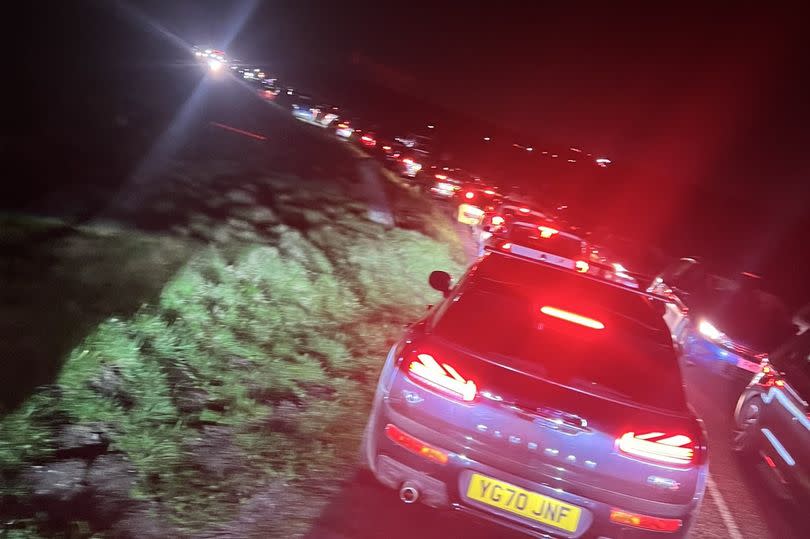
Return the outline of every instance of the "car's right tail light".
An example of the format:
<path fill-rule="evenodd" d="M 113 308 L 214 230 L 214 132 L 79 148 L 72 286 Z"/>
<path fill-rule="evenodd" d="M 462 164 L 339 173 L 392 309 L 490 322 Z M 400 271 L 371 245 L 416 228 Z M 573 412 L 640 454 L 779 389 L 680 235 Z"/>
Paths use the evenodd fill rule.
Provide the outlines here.
<path fill-rule="evenodd" d="M 637 528 L 661 532 L 676 532 L 681 528 L 682 522 L 680 519 L 663 518 L 634 513 L 613 508 L 610 513 L 610 520 L 616 524 L 625 525 Z"/>
<path fill-rule="evenodd" d="M 694 463 L 697 457 L 696 444 L 690 437 L 683 434 L 670 434 L 659 432 L 636 433 L 631 431 L 625 433 L 617 439 L 617 447 L 623 453 L 654 462 L 681 465 L 688 465 Z"/>
<path fill-rule="evenodd" d="M 425 353 L 417 353 L 407 365 L 407 372 L 410 378 L 437 391 L 466 402 L 470 402 L 474 400 L 477 393 L 477 387 L 475 382 L 462 376 L 454 367 L 447 363 L 438 361 L 432 355 Z"/>

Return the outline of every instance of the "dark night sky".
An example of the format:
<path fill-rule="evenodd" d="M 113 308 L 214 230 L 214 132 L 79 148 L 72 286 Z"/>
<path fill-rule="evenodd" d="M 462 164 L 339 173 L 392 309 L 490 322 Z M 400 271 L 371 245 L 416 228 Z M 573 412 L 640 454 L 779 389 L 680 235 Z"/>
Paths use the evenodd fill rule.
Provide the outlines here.
<path fill-rule="evenodd" d="M 462 134 L 472 140 L 491 130 L 508 134 L 509 141 L 540 147 L 573 146 L 610 157 L 621 166 L 621 184 L 606 192 L 601 209 L 617 223 L 637 226 L 619 218 L 634 214 L 649 225 L 651 239 L 668 238 L 675 249 L 719 252 L 733 269 L 755 269 L 787 253 L 795 269 L 784 273 L 784 279 L 803 280 L 810 225 L 810 169 L 805 150 L 810 140 L 810 105 L 807 100 L 810 59 L 801 14 L 730 3 L 707 8 L 704 4 L 516 2 L 474 3 L 183 1 L 116 2 L 61 5 L 42 3 L 43 26 L 50 28 L 43 51 L 53 47 L 90 51 L 97 64 L 168 62 L 184 58 L 185 49 L 171 46 L 170 38 L 225 47 L 231 55 L 260 64 L 291 79 L 304 81 L 323 96 L 343 96 L 355 102 L 342 104 L 376 111 L 381 123 L 405 117 L 441 125 L 443 109 L 466 116 Z M 492 168 L 506 159 L 495 153 L 487 164 Z M 692 241 L 705 230 L 710 242 Z M 152 48 L 143 37 L 150 27 Z"/>

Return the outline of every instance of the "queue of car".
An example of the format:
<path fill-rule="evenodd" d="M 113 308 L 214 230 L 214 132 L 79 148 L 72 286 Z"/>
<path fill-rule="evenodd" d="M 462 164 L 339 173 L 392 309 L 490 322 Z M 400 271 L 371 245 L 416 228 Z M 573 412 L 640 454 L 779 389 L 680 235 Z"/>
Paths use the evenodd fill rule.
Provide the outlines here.
<path fill-rule="evenodd" d="M 469 228 L 479 256 L 458 280 L 438 269 L 429 276 L 429 284 L 444 296 L 391 347 L 380 375 L 362 445 L 363 460 L 380 483 L 397 491 L 403 502 L 456 509 L 538 537 L 597 538 L 687 537 L 701 505 L 708 480 L 708 440 L 701 421 L 686 401 L 682 369 L 694 368 L 737 381 L 739 398 L 734 410 L 734 449 L 744 458 L 764 462 L 780 490 L 801 504 L 810 502 L 810 316 L 805 311 L 792 321 L 783 302 L 764 291 L 756 274 L 722 277 L 696 258 L 677 259 L 653 278 L 612 255 L 615 250 L 593 241 L 591 235 L 561 218 L 565 205 L 543 203 L 520 193 L 505 194 L 498 186 L 454 165 L 431 160 L 431 138 L 417 135 L 387 136 L 375 125 L 368 127 L 336 106 L 319 104 L 254 68 L 239 66 L 232 71 L 257 85 L 273 100 L 278 94 L 289 96 L 292 116 L 358 146 L 432 198 L 447 202 L 450 215 Z M 197 49 L 194 54 L 204 61 L 229 62 L 220 51 Z"/>

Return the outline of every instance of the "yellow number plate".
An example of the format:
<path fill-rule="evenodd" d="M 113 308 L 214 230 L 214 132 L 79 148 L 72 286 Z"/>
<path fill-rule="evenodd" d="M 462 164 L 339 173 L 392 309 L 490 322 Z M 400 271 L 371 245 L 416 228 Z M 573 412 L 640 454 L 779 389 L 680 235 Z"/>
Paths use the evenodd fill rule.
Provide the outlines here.
<path fill-rule="evenodd" d="M 491 506 L 570 532 L 574 532 L 578 525 L 582 510 L 576 506 L 476 473 L 473 473 L 467 491 L 467 497 Z"/>

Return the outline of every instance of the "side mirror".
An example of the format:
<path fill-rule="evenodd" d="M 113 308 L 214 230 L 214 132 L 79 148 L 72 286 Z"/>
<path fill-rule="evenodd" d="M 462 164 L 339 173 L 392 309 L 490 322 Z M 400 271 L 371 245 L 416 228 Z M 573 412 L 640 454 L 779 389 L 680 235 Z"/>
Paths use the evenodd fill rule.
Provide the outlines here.
<path fill-rule="evenodd" d="M 432 272 L 429 277 L 429 283 L 432 288 L 442 293 L 446 297 L 449 295 L 451 287 L 452 278 L 448 273 L 444 271 L 437 270 Z"/>

